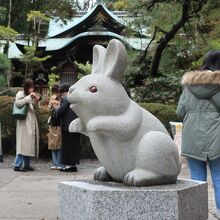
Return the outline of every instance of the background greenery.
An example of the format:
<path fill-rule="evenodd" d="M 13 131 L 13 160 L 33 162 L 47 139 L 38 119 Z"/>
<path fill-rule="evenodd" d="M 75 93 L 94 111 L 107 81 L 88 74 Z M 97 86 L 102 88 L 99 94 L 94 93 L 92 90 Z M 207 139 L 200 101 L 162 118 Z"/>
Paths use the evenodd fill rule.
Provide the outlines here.
<path fill-rule="evenodd" d="M 10 61 L 5 54 L 1 54 L 0 52 L 0 87 L 3 87 L 7 85 L 6 81 L 6 77 L 7 71 L 9 71 L 11 66 L 11 62 Z"/>

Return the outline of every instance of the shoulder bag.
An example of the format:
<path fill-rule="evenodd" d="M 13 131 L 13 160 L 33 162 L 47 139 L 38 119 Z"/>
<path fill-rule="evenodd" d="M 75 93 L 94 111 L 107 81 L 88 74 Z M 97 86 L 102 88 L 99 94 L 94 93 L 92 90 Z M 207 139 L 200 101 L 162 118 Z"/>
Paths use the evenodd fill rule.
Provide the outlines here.
<path fill-rule="evenodd" d="M 26 119 L 27 114 L 28 110 L 28 104 L 23 105 L 22 107 L 18 107 L 14 101 L 12 115 L 14 118 L 18 120 L 22 120 Z"/>

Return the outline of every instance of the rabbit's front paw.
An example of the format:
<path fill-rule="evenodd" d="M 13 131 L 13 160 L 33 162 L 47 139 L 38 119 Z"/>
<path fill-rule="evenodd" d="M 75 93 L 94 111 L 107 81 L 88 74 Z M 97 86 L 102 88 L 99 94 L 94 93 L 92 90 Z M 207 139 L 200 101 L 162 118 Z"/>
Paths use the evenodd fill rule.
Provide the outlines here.
<path fill-rule="evenodd" d="M 88 132 L 93 132 L 97 131 L 97 124 L 96 126 L 97 123 L 93 120 L 91 120 L 87 123 L 86 128 Z"/>
<path fill-rule="evenodd" d="M 79 132 L 83 130 L 84 128 L 82 124 L 80 119 L 78 118 L 74 120 L 70 123 L 69 128 L 69 132 Z"/>
<path fill-rule="evenodd" d="M 105 169 L 104 167 L 100 167 L 96 169 L 94 176 L 94 180 L 103 181 L 109 181 L 113 179 L 111 177 Z"/>

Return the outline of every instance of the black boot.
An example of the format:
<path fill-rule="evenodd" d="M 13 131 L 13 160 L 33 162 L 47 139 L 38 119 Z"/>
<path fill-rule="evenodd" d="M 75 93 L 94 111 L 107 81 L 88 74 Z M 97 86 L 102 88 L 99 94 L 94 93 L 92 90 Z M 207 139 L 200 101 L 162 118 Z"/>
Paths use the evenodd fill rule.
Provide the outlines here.
<path fill-rule="evenodd" d="M 15 166 L 14 169 L 14 171 L 22 172 L 26 172 L 28 170 L 24 169 L 26 168 L 20 167 Z"/>
<path fill-rule="evenodd" d="M 24 169 L 26 169 L 28 171 L 34 171 L 34 168 L 30 166 L 25 166 Z"/>
<path fill-rule="evenodd" d="M 3 163 L 3 155 L 0 155 L 0 162 Z"/>

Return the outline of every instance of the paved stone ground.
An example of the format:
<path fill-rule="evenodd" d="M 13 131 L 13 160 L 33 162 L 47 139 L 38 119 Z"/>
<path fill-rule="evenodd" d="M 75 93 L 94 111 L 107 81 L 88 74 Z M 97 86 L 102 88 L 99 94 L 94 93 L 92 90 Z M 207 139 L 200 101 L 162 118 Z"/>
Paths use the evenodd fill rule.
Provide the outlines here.
<path fill-rule="evenodd" d="M 44 160 L 33 161 L 32 164 L 35 168 L 35 172 L 28 172 L 22 173 L 13 171 L 12 165 L 14 157 L 8 156 L 4 158 L 4 163 L 0 163 L 0 220 L 54 220 L 58 219 L 58 212 L 57 183 L 61 181 L 77 179 L 92 178 L 94 170 L 99 166 L 98 160 L 83 160 L 79 166 L 79 173 L 65 173 L 57 171 L 53 171 L 49 170 L 50 165 L 50 161 Z M 214 216 L 215 205 L 214 202 L 213 189 L 211 184 L 210 175 L 209 176 L 209 220 L 214 220 L 219 219 Z M 185 179 L 189 177 L 186 165 L 184 164 L 180 177 Z"/>

